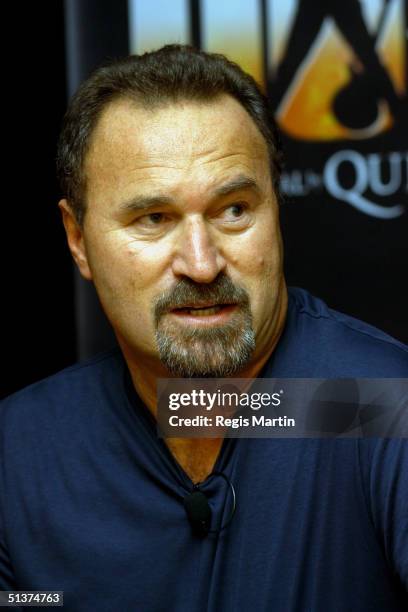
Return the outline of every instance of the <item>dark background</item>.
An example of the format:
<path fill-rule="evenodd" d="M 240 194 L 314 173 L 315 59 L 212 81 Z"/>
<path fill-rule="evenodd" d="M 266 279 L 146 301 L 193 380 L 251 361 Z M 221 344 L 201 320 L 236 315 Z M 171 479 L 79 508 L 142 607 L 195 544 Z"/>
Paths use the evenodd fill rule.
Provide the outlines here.
<path fill-rule="evenodd" d="M 55 145 L 66 100 L 63 2 L 6 4 L 3 24 L 12 36 L 3 55 L 2 68 L 2 87 L 5 109 L 3 116 L 3 150 L 6 169 L 4 173 L 2 231 L 3 260 L 6 273 L 3 297 L 5 307 L 3 318 L 3 362 L 2 393 L 7 394 L 66 366 L 76 359 L 74 314 L 73 271 L 57 206 L 58 192 L 55 177 Z"/>
<path fill-rule="evenodd" d="M 82 5 L 90 11 L 75 31 L 76 40 L 66 41 L 64 7 L 62 0 L 49 3 L 29 3 L 8 7 L 5 19 L 14 34 L 12 45 L 3 56 L 3 86 L 5 106 L 3 117 L 3 148 L 7 166 L 3 191 L 3 258 L 6 275 L 4 290 L 2 396 L 55 372 L 111 342 L 104 326 L 85 342 L 94 302 L 74 271 L 57 205 L 59 193 L 55 178 L 55 146 L 69 91 L 75 78 L 85 76 L 104 56 L 102 49 L 125 48 L 127 43 L 123 20 L 124 2 L 82 0 Z M 333 208 L 324 208 L 317 198 L 304 207 L 294 206 L 288 201 L 282 213 L 286 247 L 286 266 L 289 283 L 302 286 L 328 301 L 331 306 L 374 324 L 403 341 L 408 342 L 407 238 L 407 216 L 385 223 L 368 217 L 339 204 L 333 216 Z M 83 74 L 66 75 L 66 47 L 67 43 L 81 46 L 89 61 L 82 66 Z M 116 34 L 111 21 L 103 17 L 114 7 L 119 14 Z M 98 10 L 103 21 L 96 25 L 92 18 Z M 94 337 L 101 338 L 101 347 L 94 343 Z M 81 4 L 73 0 L 71 8 Z M 192 30 L 196 18 L 192 12 Z"/>

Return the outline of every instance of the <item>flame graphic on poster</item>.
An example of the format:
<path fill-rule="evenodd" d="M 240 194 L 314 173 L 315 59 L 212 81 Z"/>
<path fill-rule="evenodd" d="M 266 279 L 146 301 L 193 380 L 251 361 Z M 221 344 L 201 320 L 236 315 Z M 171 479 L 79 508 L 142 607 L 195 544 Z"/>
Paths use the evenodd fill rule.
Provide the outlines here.
<path fill-rule="evenodd" d="M 393 117 L 386 100 L 378 100 L 378 113 L 374 121 L 362 129 L 352 129 L 341 123 L 333 111 L 333 101 L 337 93 L 353 79 L 350 66 L 357 66 L 357 71 L 364 72 L 364 68 L 338 26 L 335 19 L 330 16 L 325 18 L 319 32 L 297 70 L 277 108 L 277 118 L 281 127 L 290 136 L 301 139 L 325 141 L 347 139 L 365 139 L 381 133 L 393 126 Z M 387 73 L 397 95 L 404 94 L 404 60 L 405 46 L 403 8 L 401 0 L 392 0 L 384 6 L 383 22 L 379 30 L 375 46 L 376 52 Z M 381 7 L 378 3 L 365 0 L 365 17 L 368 30 L 377 16 L 378 21 Z M 275 28 L 289 27 L 284 23 L 275 21 Z M 283 41 L 276 51 L 282 57 Z M 284 41 L 281 31 L 279 40 Z M 379 27 L 378 22 L 373 28 Z"/>

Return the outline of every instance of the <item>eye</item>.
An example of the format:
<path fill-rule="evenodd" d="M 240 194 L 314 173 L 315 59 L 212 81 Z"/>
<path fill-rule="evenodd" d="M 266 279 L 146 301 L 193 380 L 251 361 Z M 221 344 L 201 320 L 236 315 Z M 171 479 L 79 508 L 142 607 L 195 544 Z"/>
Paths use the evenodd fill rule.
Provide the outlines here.
<path fill-rule="evenodd" d="M 155 212 L 145 215 L 144 215 L 138 219 L 138 222 L 145 225 L 159 225 L 164 219 L 164 213 L 159 212 Z"/>
<path fill-rule="evenodd" d="M 133 221 L 134 226 L 142 230 L 151 230 L 163 228 L 170 220 L 169 216 L 163 212 L 153 212 L 146 214 L 142 215 Z"/>
<path fill-rule="evenodd" d="M 168 231 L 171 227 L 173 223 L 173 216 L 166 212 L 154 211 L 139 216 L 132 221 L 131 226 L 133 230 L 142 235 L 152 235 L 156 236 Z"/>
<path fill-rule="evenodd" d="M 223 222 L 230 224 L 242 225 L 249 216 L 249 205 L 245 202 L 236 202 L 222 209 L 220 217 Z"/>
<path fill-rule="evenodd" d="M 232 217 L 238 218 L 241 217 L 244 213 L 246 209 L 245 205 L 242 203 L 238 203 L 230 206 L 225 210 L 229 210 Z"/>
<path fill-rule="evenodd" d="M 214 220 L 221 229 L 227 231 L 237 231 L 239 232 L 245 230 L 253 224 L 254 220 L 253 208 L 250 202 L 244 201 L 236 201 L 223 207 L 217 214 Z"/>

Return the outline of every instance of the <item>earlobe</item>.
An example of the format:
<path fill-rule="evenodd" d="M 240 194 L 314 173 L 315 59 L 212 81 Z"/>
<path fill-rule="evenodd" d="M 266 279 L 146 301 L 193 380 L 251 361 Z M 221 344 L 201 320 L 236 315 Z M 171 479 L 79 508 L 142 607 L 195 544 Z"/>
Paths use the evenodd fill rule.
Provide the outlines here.
<path fill-rule="evenodd" d="M 82 276 L 87 280 L 92 280 L 92 274 L 89 266 L 84 241 L 83 230 L 79 225 L 71 208 L 67 200 L 65 199 L 61 199 L 58 205 L 61 211 L 64 225 L 67 237 L 68 244 L 73 258 L 77 265 Z"/>

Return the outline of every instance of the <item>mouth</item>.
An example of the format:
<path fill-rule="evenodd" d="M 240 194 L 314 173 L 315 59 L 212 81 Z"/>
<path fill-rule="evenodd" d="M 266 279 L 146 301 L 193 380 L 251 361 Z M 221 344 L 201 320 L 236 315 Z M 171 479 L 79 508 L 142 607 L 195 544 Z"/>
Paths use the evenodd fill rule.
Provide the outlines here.
<path fill-rule="evenodd" d="M 170 312 L 177 314 L 188 314 L 196 316 L 210 316 L 218 313 L 222 310 L 231 306 L 235 306 L 235 304 L 198 304 L 194 305 L 189 305 L 179 308 L 174 309 Z"/>
<path fill-rule="evenodd" d="M 169 314 L 176 317 L 178 321 L 181 321 L 187 324 L 189 323 L 206 324 L 217 324 L 225 323 L 229 318 L 233 312 L 237 309 L 238 305 L 229 303 L 230 304 L 202 304 L 188 305 L 172 309 Z"/>

